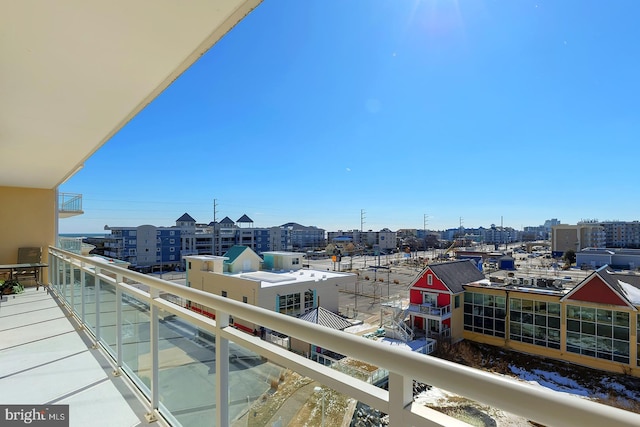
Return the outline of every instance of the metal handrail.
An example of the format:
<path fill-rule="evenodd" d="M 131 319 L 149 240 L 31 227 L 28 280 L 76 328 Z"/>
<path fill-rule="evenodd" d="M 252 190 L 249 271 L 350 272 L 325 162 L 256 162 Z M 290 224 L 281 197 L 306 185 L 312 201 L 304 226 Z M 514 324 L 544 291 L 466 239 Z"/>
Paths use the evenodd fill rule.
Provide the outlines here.
<path fill-rule="evenodd" d="M 82 211 L 82 195 L 73 193 L 59 193 L 58 198 L 59 196 L 59 209 L 62 211 L 66 211 L 73 212 Z"/>
<path fill-rule="evenodd" d="M 518 381 L 425 355 L 397 349 L 347 333 L 330 329 L 292 317 L 125 269 L 114 265 L 103 264 L 54 247 L 49 247 L 49 256 L 100 276 L 100 280 L 112 280 L 115 286 L 128 292 L 135 288 L 124 283 L 124 279 L 142 284 L 149 289 L 147 293 L 134 289 L 139 295 L 146 295 L 152 313 L 161 309 L 183 318 L 216 335 L 216 346 L 224 346 L 225 340 L 231 341 L 298 373 L 305 375 L 388 414 L 391 425 L 444 426 L 465 424 L 412 402 L 411 387 L 413 380 L 432 385 L 545 425 L 564 426 L 600 426 L 604 425 L 631 426 L 640 425 L 640 415 L 551 390 L 543 389 Z M 306 358 L 226 325 L 225 318 L 228 314 L 302 340 L 313 337 L 313 344 L 320 346 L 388 370 L 390 378 L 388 392 L 330 369 L 318 363 L 310 363 Z M 214 309 L 219 323 L 156 296 L 162 291 Z M 50 268 L 50 276 L 55 292 L 58 285 Z M 215 387 L 225 387 L 226 383 L 222 377 Z M 228 371 L 221 370 L 217 375 L 228 375 Z M 226 395 L 217 391 L 216 396 Z"/>

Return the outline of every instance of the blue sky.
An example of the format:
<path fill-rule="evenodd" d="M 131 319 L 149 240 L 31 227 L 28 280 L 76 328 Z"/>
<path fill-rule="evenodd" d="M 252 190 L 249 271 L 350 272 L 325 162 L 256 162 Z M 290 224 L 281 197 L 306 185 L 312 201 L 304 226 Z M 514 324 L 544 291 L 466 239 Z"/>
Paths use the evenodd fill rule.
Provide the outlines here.
<path fill-rule="evenodd" d="M 518 228 L 556 218 L 570 224 L 586 218 L 638 220 L 637 168 L 640 137 L 640 25 L 640 2 L 575 0 L 533 1 L 505 0 L 266 0 L 178 80 L 86 162 L 85 167 L 61 187 L 60 191 L 82 193 L 85 215 L 60 220 L 60 233 L 101 233 L 103 226 L 172 225 L 186 211 L 199 222 L 211 222 L 216 199 L 218 221 L 228 215 L 233 221 L 246 213 L 259 228 L 292 221 L 331 230 L 360 229 L 363 210 L 365 229 L 423 228 L 425 214 L 430 229 L 500 225 Z"/>

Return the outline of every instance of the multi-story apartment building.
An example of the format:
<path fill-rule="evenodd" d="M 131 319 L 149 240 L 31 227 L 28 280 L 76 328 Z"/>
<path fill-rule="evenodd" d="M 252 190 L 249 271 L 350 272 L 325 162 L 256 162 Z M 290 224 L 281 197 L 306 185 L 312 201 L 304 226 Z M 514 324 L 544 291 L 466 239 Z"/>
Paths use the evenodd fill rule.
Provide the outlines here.
<path fill-rule="evenodd" d="M 282 228 L 286 228 L 289 232 L 291 243 L 293 250 L 300 251 L 323 249 L 326 245 L 325 230 L 314 226 L 304 226 L 294 222 L 290 222 L 279 226 Z"/>
<path fill-rule="evenodd" d="M 604 228 L 606 244 L 606 247 L 619 248 L 640 248 L 640 221 L 607 221 L 597 222 Z"/>
<path fill-rule="evenodd" d="M 557 225 L 552 227 L 551 240 L 551 246 L 553 257 L 560 257 L 566 251 L 570 249 L 576 252 L 588 247 L 601 248 L 605 247 L 605 235 L 604 228 L 600 225 L 596 223 L 580 223 L 576 225 Z"/>
<path fill-rule="evenodd" d="M 146 271 L 173 269 L 182 265 L 181 256 L 181 229 L 174 227 L 156 227 L 149 224 L 136 227 L 107 227 L 112 233 L 104 238 L 105 256 L 122 260 L 128 262 L 133 268 Z"/>
<path fill-rule="evenodd" d="M 191 255 L 222 255 L 235 245 L 247 246 L 259 253 L 271 251 L 293 251 L 292 236 L 296 234 L 298 243 L 324 243 L 324 230 L 313 227 L 306 227 L 293 223 L 282 226 L 259 228 L 245 225 L 253 223 L 248 216 L 244 214 L 236 223 L 227 216 L 218 223 L 200 224 L 186 212 L 176 220 L 176 225 L 171 227 L 140 226 L 136 227 L 106 227 L 112 232 L 104 240 L 106 256 L 124 260 L 143 270 L 153 270 L 161 267 L 172 268 L 180 265 L 185 266 L 180 257 Z M 155 232 L 158 236 L 156 247 L 151 248 L 151 236 Z M 144 239 L 139 238 L 142 234 L 146 235 Z"/>
<path fill-rule="evenodd" d="M 560 254 L 568 249 L 572 249 L 578 251 L 588 247 L 599 248 L 640 248 L 640 221 L 608 221 L 589 220 L 579 222 L 575 225 L 557 225 L 552 227 L 552 250 Z"/>
<path fill-rule="evenodd" d="M 503 227 L 492 224 L 489 228 L 480 227 L 478 228 L 469 228 L 461 227 L 444 230 L 442 233 L 442 240 L 452 241 L 456 239 L 463 239 L 473 241 L 480 243 L 493 243 L 500 244 L 517 242 L 522 240 L 522 231 L 509 227 Z"/>
<path fill-rule="evenodd" d="M 386 228 L 379 231 L 364 231 L 354 230 L 344 231 L 340 230 L 333 232 L 328 232 L 327 240 L 331 243 L 337 239 L 340 241 L 350 240 L 354 245 L 367 249 L 371 249 L 376 248 L 383 251 L 392 251 L 397 249 L 397 237 L 396 233 Z"/>

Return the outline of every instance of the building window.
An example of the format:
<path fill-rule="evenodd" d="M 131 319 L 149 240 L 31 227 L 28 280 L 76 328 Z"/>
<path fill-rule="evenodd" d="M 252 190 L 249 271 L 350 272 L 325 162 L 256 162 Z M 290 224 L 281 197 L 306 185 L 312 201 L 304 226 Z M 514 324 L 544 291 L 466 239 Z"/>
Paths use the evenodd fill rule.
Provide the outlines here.
<path fill-rule="evenodd" d="M 296 293 L 294 294 L 282 295 L 278 297 L 279 299 L 279 312 L 283 314 L 292 315 L 296 315 L 300 313 L 301 301 L 300 293 Z"/>
<path fill-rule="evenodd" d="M 129 256 L 135 256 L 136 254 L 136 249 L 129 249 Z"/>
<path fill-rule="evenodd" d="M 497 296 L 479 293 L 469 292 L 465 292 L 464 297 L 464 329 L 470 331 L 487 335 L 501 337 L 505 337 L 506 299 L 504 296 Z"/>
<path fill-rule="evenodd" d="M 245 303 L 249 302 L 248 301 L 248 298 L 245 296 L 242 297 L 242 302 Z"/>
<path fill-rule="evenodd" d="M 314 292 L 311 290 L 306 290 L 304 296 L 304 311 L 307 312 L 313 309 L 315 304 L 314 303 Z"/>
<path fill-rule="evenodd" d="M 560 350 L 560 304 L 551 302 L 533 300 L 516 298 L 510 298 L 510 339 L 512 340 Z"/>
<path fill-rule="evenodd" d="M 175 247 L 170 247 L 169 250 L 171 252 L 175 252 Z"/>
<path fill-rule="evenodd" d="M 629 313 L 625 312 L 605 309 L 568 305 L 566 309 L 567 345 L 567 351 L 574 353 L 627 364 L 629 363 L 630 333 L 629 328 Z"/>
<path fill-rule="evenodd" d="M 456 308 L 456 309 L 460 307 L 460 295 L 455 295 L 454 298 L 454 308 Z"/>
<path fill-rule="evenodd" d="M 169 239 L 169 243 L 171 244 L 175 244 L 175 239 Z"/>
<path fill-rule="evenodd" d="M 298 265 L 299 263 L 299 258 L 293 258 L 292 261 L 292 265 Z"/>
<path fill-rule="evenodd" d="M 428 305 L 432 307 L 437 307 L 438 305 L 437 301 L 438 299 L 438 294 L 434 293 L 423 292 L 422 294 L 423 300 L 423 304 Z"/>
<path fill-rule="evenodd" d="M 221 296 L 223 297 L 227 297 L 227 291 L 223 291 L 225 290 L 221 291 Z"/>
<path fill-rule="evenodd" d="M 428 274 L 427 277 L 427 285 L 432 286 L 433 284 L 433 279 L 432 274 Z"/>

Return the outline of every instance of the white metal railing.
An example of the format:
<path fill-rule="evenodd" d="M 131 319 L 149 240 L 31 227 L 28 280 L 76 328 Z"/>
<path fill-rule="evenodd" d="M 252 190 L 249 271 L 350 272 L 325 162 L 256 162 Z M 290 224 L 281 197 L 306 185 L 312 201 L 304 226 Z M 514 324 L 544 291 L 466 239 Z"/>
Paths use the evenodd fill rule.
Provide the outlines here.
<path fill-rule="evenodd" d="M 422 314 L 427 314 L 432 316 L 443 317 L 451 313 L 450 307 L 449 305 L 441 306 L 436 306 L 431 304 L 425 303 L 421 304 L 411 303 L 409 309 L 410 311 L 424 313 Z"/>
<path fill-rule="evenodd" d="M 58 245 L 61 249 L 75 253 L 80 254 L 82 247 L 82 237 L 62 237 L 58 236 Z"/>
<path fill-rule="evenodd" d="M 640 426 L 640 415 L 565 394 L 530 386 L 525 383 L 421 354 L 400 350 L 347 333 L 330 329 L 298 319 L 103 263 L 49 246 L 49 274 L 53 292 L 60 297 L 112 358 L 118 369 L 128 375 L 146 394 L 149 406 L 149 418 L 161 414 L 172 423 L 178 423 L 178 416 L 185 416 L 184 408 L 171 412 L 172 392 L 208 399 L 208 405 L 216 408 L 215 425 L 230 426 L 230 387 L 242 387 L 244 382 L 235 380 L 238 369 L 230 370 L 230 352 L 250 358 L 254 355 L 318 381 L 326 386 L 388 414 L 391 426 L 440 426 L 467 425 L 439 412 L 413 402 L 412 387 L 414 379 L 546 425 L 561 426 Z M 304 357 L 229 326 L 229 315 L 302 340 L 313 337 L 313 344 L 390 371 L 387 391 L 317 363 L 313 363 Z M 202 390 L 195 384 L 188 384 L 181 390 L 178 384 L 187 372 L 204 368 L 215 369 L 215 379 L 211 394 Z M 216 312 L 216 320 L 209 319 L 163 298 L 164 294 L 210 307 Z M 189 358 L 211 346 L 214 341 L 215 357 L 193 364 Z M 192 338 L 184 348 L 172 347 L 172 340 L 188 336 Z M 161 337 L 160 330 L 165 334 L 170 325 L 173 335 Z M 250 361 L 241 366 L 251 374 Z M 160 402 L 161 386 L 164 401 Z"/>
<path fill-rule="evenodd" d="M 59 193 L 58 198 L 59 196 L 59 210 L 63 212 L 77 212 L 82 211 L 82 194 L 66 193 Z"/>

